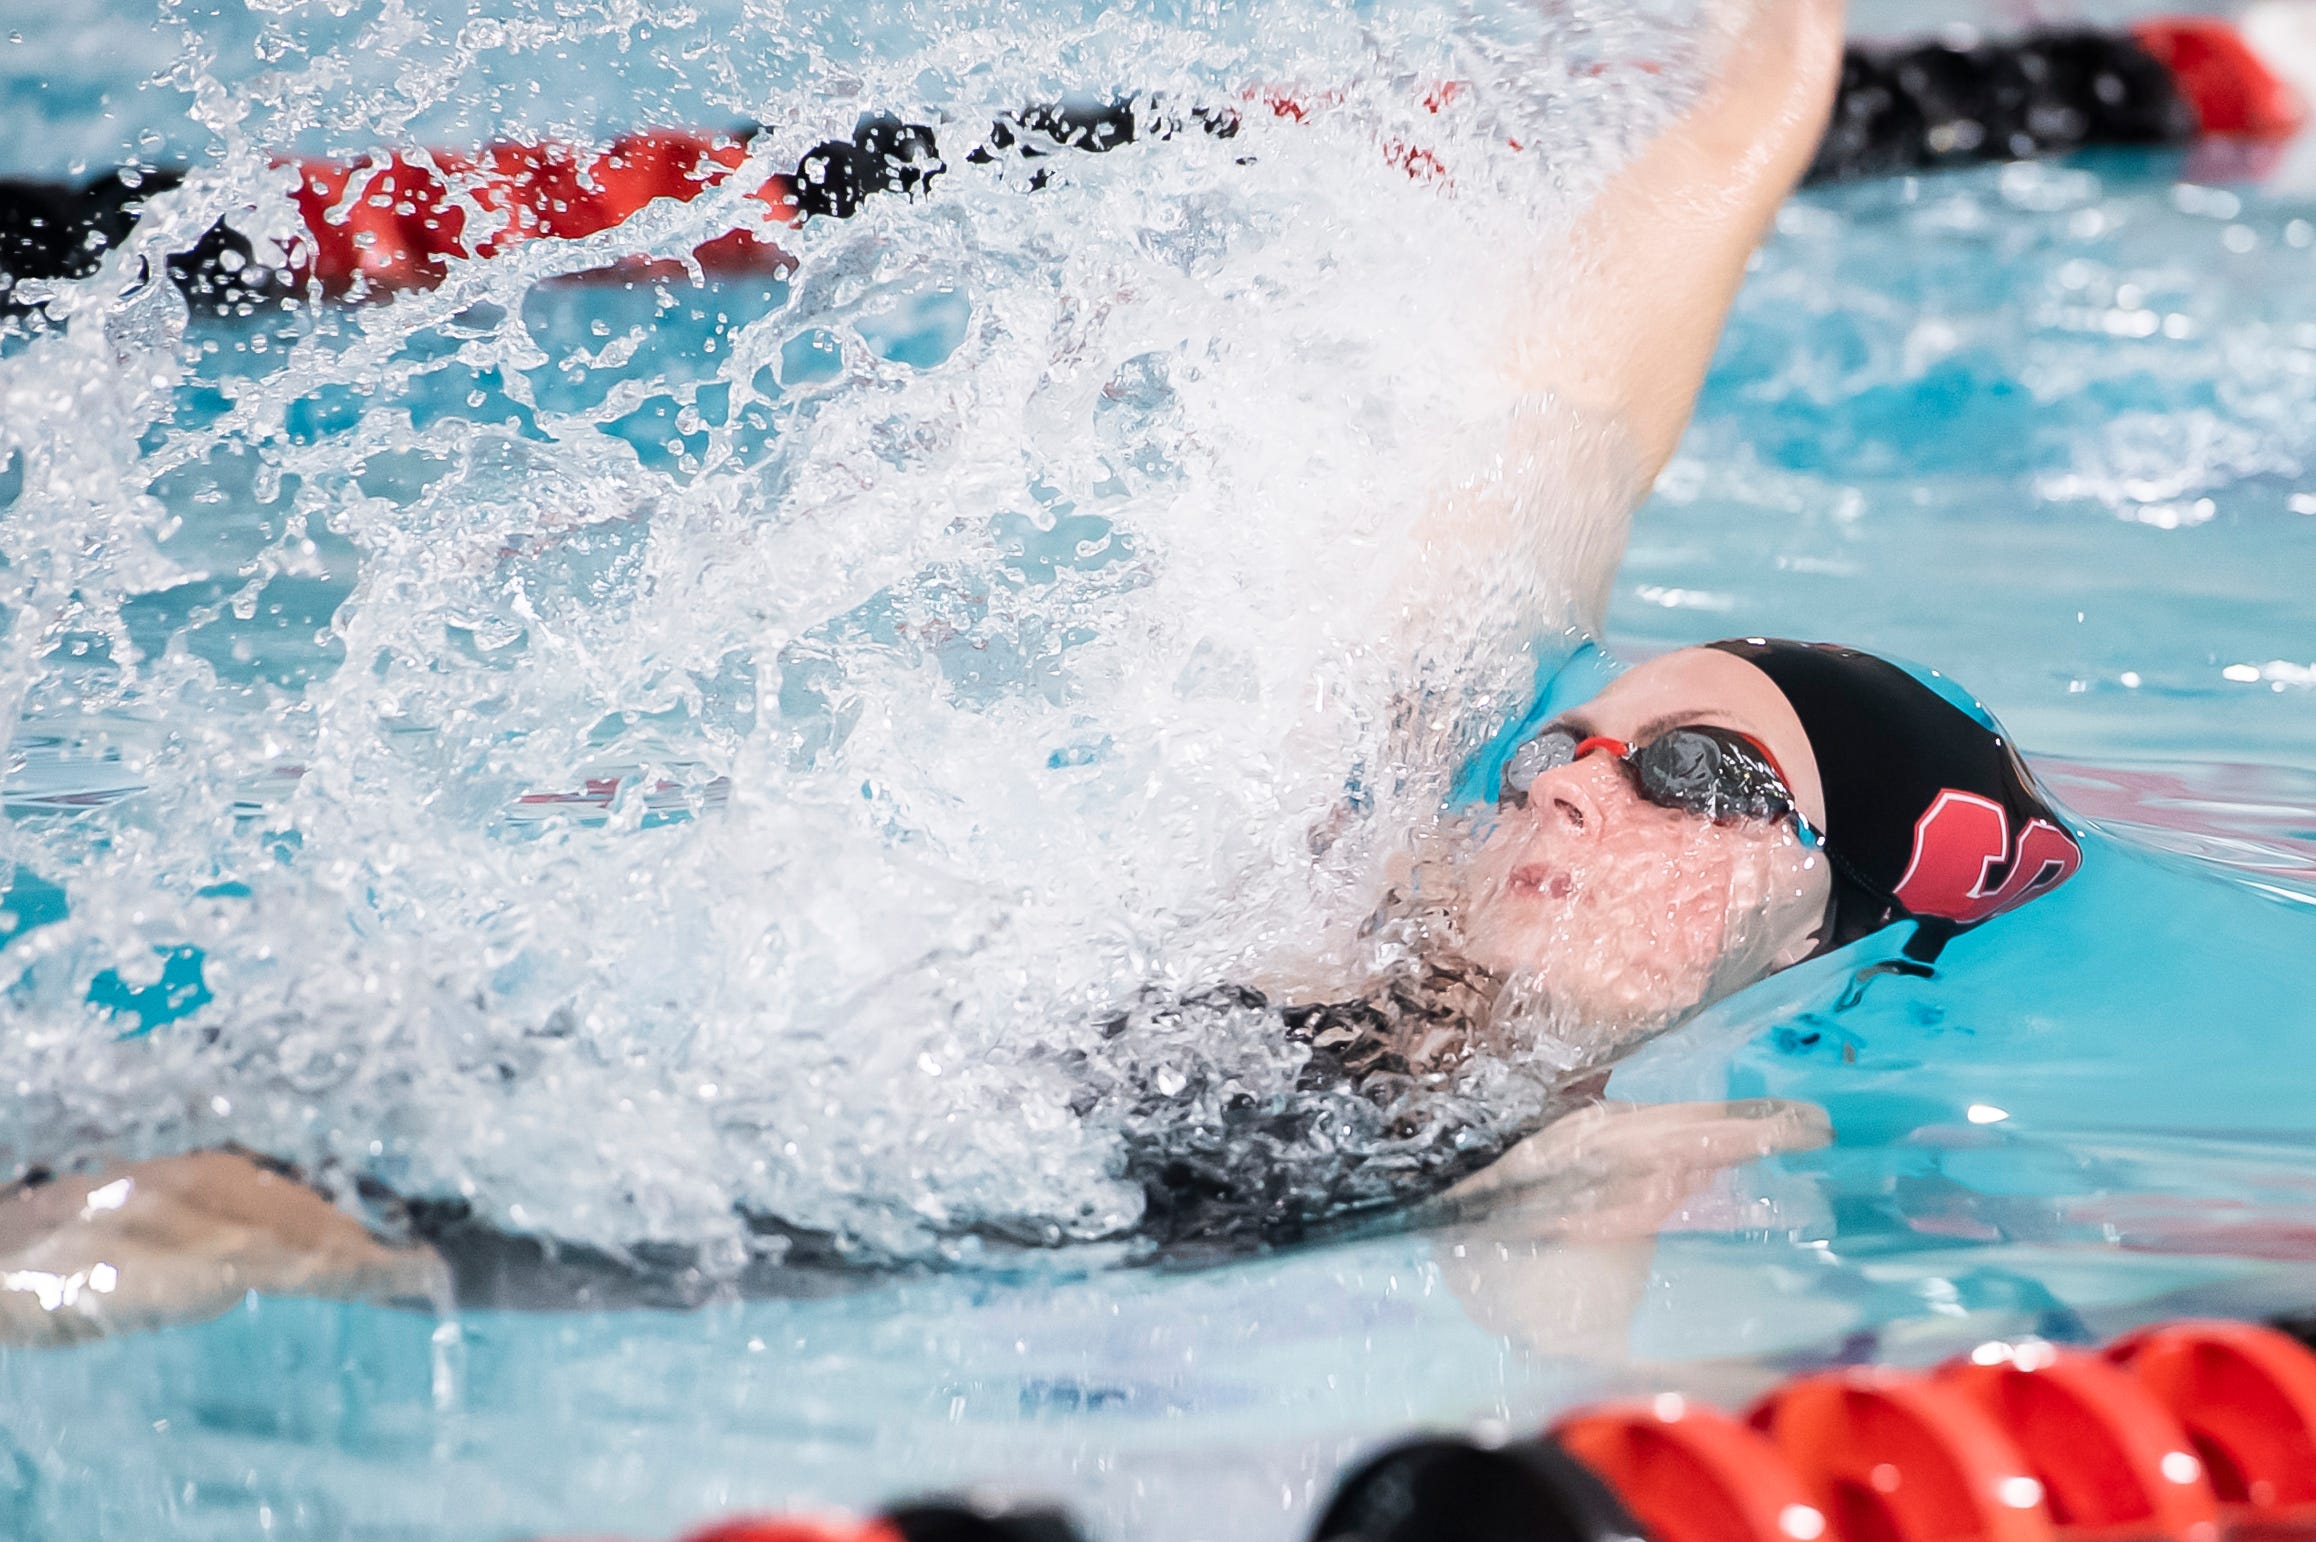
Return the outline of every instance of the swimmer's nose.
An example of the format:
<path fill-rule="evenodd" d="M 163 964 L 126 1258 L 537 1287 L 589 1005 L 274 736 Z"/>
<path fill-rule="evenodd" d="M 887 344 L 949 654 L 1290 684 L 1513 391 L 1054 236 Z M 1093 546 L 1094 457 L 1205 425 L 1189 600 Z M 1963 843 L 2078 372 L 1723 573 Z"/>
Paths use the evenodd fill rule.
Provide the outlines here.
<path fill-rule="evenodd" d="M 1604 827 L 1604 805 L 1592 783 L 1597 772 L 1591 760 L 1564 767 L 1537 779 L 1529 788 L 1528 809 L 1541 827 L 1551 835 L 1573 838 L 1590 838 L 1598 835 Z M 1613 779 L 1617 773 L 1610 767 L 1608 775 Z"/>

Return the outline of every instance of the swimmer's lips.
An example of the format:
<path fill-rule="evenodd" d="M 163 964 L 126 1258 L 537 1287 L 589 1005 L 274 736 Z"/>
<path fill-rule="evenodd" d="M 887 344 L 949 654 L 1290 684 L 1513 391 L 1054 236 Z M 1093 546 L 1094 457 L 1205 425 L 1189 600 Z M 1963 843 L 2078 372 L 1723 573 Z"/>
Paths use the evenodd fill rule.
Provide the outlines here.
<path fill-rule="evenodd" d="M 1513 868 L 1505 883 L 1507 894 L 1566 901 L 1574 891 L 1573 881 L 1568 874 L 1541 863 L 1523 863 Z"/>

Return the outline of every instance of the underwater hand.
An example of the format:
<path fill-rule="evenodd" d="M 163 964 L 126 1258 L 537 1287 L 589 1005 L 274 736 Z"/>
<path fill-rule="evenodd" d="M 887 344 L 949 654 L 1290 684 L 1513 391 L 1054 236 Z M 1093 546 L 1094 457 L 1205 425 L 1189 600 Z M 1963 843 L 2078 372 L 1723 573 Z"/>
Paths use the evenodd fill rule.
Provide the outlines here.
<path fill-rule="evenodd" d="M 58 1343 L 216 1315 L 254 1291 L 375 1299 L 443 1299 L 448 1275 L 432 1250 L 384 1244 L 314 1190 L 239 1153 L 203 1152 L 129 1164 L 94 1175 L 67 1175 L 0 1193 L 0 1343 Z"/>
<path fill-rule="evenodd" d="M 1593 1105 L 1560 1119 L 1515 1145 L 1493 1164 L 1449 1189 L 1438 1202 L 1459 1213 L 1517 1211 L 1521 1233 L 1596 1238 L 1653 1235 L 1710 1174 L 1781 1152 L 1815 1149 L 1831 1140 L 1828 1116 L 1814 1104 L 1766 1098 L 1724 1102 Z"/>
<path fill-rule="evenodd" d="M 1831 1140 L 1830 1121 L 1816 1105 L 1776 1099 L 1588 1107 L 1543 1129 L 1435 1201 L 1443 1213 L 1432 1243 L 1443 1281 L 1478 1325 L 1540 1353 L 1615 1361 L 1624 1359 L 1631 1319 L 1646 1289 L 1657 1236 L 1712 1174 L 1781 1152 L 1815 1149 Z"/>

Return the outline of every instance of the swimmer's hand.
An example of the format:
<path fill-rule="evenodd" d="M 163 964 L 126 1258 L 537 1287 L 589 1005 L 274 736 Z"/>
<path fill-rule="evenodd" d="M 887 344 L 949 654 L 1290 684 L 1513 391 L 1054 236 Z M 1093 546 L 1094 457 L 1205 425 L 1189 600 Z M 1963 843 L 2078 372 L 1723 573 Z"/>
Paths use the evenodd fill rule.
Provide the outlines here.
<path fill-rule="evenodd" d="M 1830 1143 L 1832 1126 L 1824 1110 L 1813 1104 L 1768 1098 L 1723 1102 L 1594 1105 L 1562 1118 L 1513 1147 L 1493 1164 L 1452 1187 L 1437 1202 L 1453 1217 L 1517 1210 L 1525 1233 L 1584 1239 L 1610 1239 L 1652 1235 L 1670 1220 L 1712 1174 L 1775 1154 L 1815 1149 Z"/>
<path fill-rule="evenodd" d="M 1817 1148 L 1830 1142 L 1830 1120 L 1817 1106 L 1773 1098 L 1731 1102 L 1594 1106 L 1550 1125 L 1444 1195 L 1432 1246 L 1445 1284 L 1479 1326 L 1540 1353 L 1616 1363 L 1628 1358 L 1630 1325 L 1649 1284 L 1656 1234 L 1681 1215 L 1715 1174 L 1770 1155 Z"/>
<path fill-rule="evenodd" d="M 129 1164 L 94 1175 L 66 1175 L 0 1192 L 0 1343 L 51 1344 L 218 1315 L 252 1291 L 368 1299 L 445 1300 L 448 1274 L 434 1252 L 386 1245 L 308 1186 L 239 1154 L 207 1152 Z"/>

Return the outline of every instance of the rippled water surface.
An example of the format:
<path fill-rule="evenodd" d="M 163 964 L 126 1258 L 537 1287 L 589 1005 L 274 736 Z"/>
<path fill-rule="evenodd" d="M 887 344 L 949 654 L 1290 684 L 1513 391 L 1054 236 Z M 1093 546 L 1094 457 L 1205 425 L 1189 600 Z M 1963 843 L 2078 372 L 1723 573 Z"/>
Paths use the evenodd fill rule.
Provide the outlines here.
<path fill-rule="evenodd" d="M 1648 1202 L 1613 1155 L 1482 1214 L 1193 1270 L 1112 1267 L 1139 1200 L 1111 1158 L 1130 1130 L 1072 1116 L 1068 1060 L 1144 982 L 1190 990 L 1343 945 L 1393 854 L 1424 838 L 1450 776 L 1581 612 L 1582 551 L 1603 517 L 1564 462 L 1487 469 L 1519 404 L 1488 388 L 1491 336 L 1614 148 L 1680 100 L 1681 19 L 1626 9 L 1109 14 L 516 9 L 501 23 L 416 7 L 191 10 L 157 28 L 12 21 L 0 106 L 17 174 L 174 157 L 200 172 L 153 221 L 281 215 L 268 154 L 739 119 L 767 123 L 766 171 L 883 103 L 964 124 L 1061 89 L 1228 96 L 1252 81 L 1343 82 L 1332 116 L 1078 160 L 1038 194 L 1003 168 L 793 234 L 795 278 L 609 287 L 570 279 L 615 253 L 539 245 L 387 306 L 191 321 L 117 265 L 64 298 L 62 324 L 0 340 L 9 893 L 0 966 L 9 1161 L 238 1141 L 426 1192 L 469 1191 L 495 1220 L 614 1245 L 644 1235 L 695 1249 L 710 1285 L 750 1247 L 738 1206 L 934 1271 L 823 1277 L 812 1295 L 660 1310 L 410 1312 L 261 1298 L 219 1322 L 61 1350 L 0 1350 L 0 1533 L 45 1537 L 657 1535 L 732 1506 L 874 1504 L 907 1489 L 982 1482 L 1070 1497 L 1100 1537 L 1287 1537 L 1347 1454 L 1409 1423 L 1521 1422 L 1635 1380 L 1738 1393 L 1774 1369 L 1833 1358 L 1929 1356 L 1996 1330 L 2081 1337 L 2170 1308 L 2292 1305 L 2316 1211 L 2307 1065 L 2316 920 L 2316 284 L 2316 193 L 2246 162 L 2135 155 L 1809 194 L 1788 210 L 1741 297 L 1693 431 L 1635 527 L 1606 634 L 1628 656 L 1739 631 L 1837 637 L 1937 665 L 1984 697 L 2104 839 L 2067 889 L 1837 1010 L 1849 959 L 1780 976 L 1619 1066 L 1618 1099 L 1798 1098 L 1828 1111 L 1835 1143 L 1683 1185 L 1660 1239 L 1586 1241 L 1583 1217 Z M 1518 583 L 1449 574 L 1411 636 L 1392 560 L 1441 486 L 1527 501 Z M 985 1257 L 955 1239 L 992 1216 L 1094 1245 Z M 1416 127 L 1452 152 L 1453 186 L 1413 182 L 1379 150 Z M 1278 1069 L 1259 1038 L 1192 1045 L 1192 1068 L 1255 1080 Z M 735 216 L 711 197 L 642 234 L 675 255 Z M 1466 117 L 1425 113 L 1417 82 L 1476 80 Z"/>

